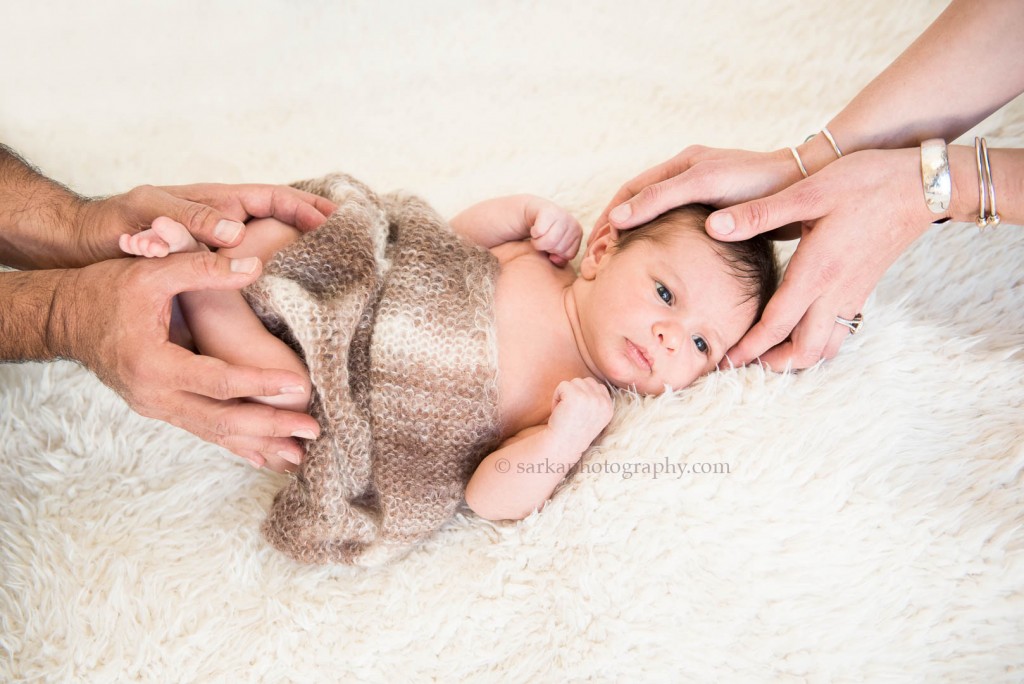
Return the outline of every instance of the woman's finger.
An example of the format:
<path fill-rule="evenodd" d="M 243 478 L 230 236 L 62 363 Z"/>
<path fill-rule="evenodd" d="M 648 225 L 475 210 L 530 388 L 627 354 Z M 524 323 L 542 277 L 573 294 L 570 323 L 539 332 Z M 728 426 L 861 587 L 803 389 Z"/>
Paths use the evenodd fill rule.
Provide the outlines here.
<path fill-rule="evenodd" d="M 809 291 L 799 284 L 784 280 L 778 290 L 768 303 L 761 318 L 726 355 L 734 366 L 746 365 L 759 357 L 767 351 L 786 340 L 805 314 L 816 297 L 815 293 Z"/>
<path fill-rule="evenodd" d="M 810 178 L 792 185 L 775 194 L 738 204 L 711 214 L 706 223 L 707 231 L 712 238 L 729 241 L 744 240 L 763 233 L 795 223 L 812 221 L 827 214 L 826 195 L 819 191 L 815 178 Z"/>

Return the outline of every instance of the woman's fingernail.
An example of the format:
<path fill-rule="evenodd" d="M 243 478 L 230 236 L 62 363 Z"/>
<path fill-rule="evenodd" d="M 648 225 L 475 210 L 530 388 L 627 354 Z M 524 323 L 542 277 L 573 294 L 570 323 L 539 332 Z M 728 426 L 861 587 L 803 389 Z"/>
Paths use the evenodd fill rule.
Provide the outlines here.
<path fill-rule="evenodd" d="M 225 219 L 218 222 L 214 230 L 214 237 L 226 243 L 232 243 L 237 239 L 244 227 L 241 223 Z"/>
<path fill-rule="evenodd" d="M 611 220 L 617 223 L 621 223 L 629 219 L 632 213 L 632 207 L 628 204 L 624 204 L 617 207 L 610 212 L 609 217 Z"/>
<path fill-rule="evenodd" d="M 305 392 L 304 386 L 294 386 L 288 386 L 282 387 L 279 391 L 280 394 L 301 394 Z"/>
<path fill-rule="evenodd" d="M 284 450 L 278 452 L 278 456 L 283 459 L 298 466 L 301 462 L 301 458 L 300 456 Z"/>
<path fill-rule="evenodd" d="M 258 257 L 248 257 L 250 258 L 238 259 L 231 259 L 230 268 L 232 272 L 250 274 L 254 272 L 259 262 Z"/>
<path fill-rule="evenodd" d="M 719 213 L 711 215 L 709 222 L 710 227 L 717 233 L 723 235 L 727 235 L 734 231 L 735 227 L 735 222 L 730 213 Z"/>
<path fill-rule="evenodd" d="M 316 439 L 316 435 L 310 430 L 306 429 L 300 429 L 293 432 L 291 436 L 303 439 L 311 440 Z"/>

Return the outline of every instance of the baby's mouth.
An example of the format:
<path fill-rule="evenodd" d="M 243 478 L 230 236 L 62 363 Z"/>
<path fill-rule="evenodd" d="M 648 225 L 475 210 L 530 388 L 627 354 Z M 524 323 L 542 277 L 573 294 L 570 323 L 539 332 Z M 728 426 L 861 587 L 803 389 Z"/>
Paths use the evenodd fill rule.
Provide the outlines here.
<path fill-rule="evenodd" d="M 652 363 L 642 349 L 633 343 L 627 337 L 626 342 L 626 348 L 627 354 L 636 365 L 642 369 L 648 372 L 652 370 Z"/>

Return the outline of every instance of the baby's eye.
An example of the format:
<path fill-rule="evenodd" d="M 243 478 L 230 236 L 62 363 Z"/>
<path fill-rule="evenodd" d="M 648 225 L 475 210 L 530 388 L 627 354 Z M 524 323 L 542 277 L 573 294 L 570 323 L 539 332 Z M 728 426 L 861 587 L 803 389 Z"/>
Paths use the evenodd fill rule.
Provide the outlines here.
<path fill-rule="evenodd" d="M 708 344 L 705 339 L 698 335 L 693 335 L 692 339 L 697 349 L 700 353 L 707 354 L 710 348 Z"/>
<path fill-rule="evenodd" d="M 672 293 L 661 283 L 656 281 L 656 290 L 660 298 L 666 303 L 671 304 L 673 299 Z"/>

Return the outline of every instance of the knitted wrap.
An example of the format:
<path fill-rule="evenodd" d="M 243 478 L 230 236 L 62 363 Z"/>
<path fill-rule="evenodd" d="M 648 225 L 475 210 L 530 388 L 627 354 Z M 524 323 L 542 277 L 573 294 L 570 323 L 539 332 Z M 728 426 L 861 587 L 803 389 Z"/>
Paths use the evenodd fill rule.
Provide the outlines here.
<path fill-rule="evenodd" d="M 305 459 L 294 478 L 276 496 L 262 531 L 271 544 L 300 562 L 374 566 L 402 557 L 452 516 L 478 463 L 498 445 L 500 432 L 497 407 L 497 349 L 493 307 L 497 260 L 486 250 L 462 240 L 423 200 L 403 195 L 378 196 L 360 182 L 338 173 L 320 179 L 296 183 L 294 187 L 325 196 L 340 205 L 323 226 L 304 235 L 274 256 L 259 279 L 243 292 L 267 328 L 304 356 L 314 386 L 311 413 L 321 425 L 320 437 L 308 445 Z"/>

